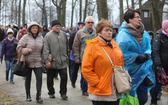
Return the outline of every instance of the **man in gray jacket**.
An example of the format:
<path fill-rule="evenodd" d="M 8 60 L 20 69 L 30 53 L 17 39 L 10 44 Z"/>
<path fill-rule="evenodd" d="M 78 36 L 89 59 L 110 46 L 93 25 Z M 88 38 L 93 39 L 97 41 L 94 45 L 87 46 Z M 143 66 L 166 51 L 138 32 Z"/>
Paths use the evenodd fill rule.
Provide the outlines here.
<path fill-rule="evenodd" d="M 43 57 L 44 61 L 46 65 L 47 71 L 47 87 L 49 91 L 48 93 L 50 98 L 55 98 L 55 90 L 53 86 L 54 86 L 54 79 L 56 72 L 58 72 L 60 76 L 61 80 L 60 85 L 60 90 L 59 92 L 63 100 L 67 100 L 68 98 L 66 94 L 67 92 L 67 39 L 66 34 L 62 31 L 60 29 L 61 25 L 59 21 L 57 20 L 53 20 L 51 24 L 52 28 L 52 30 L 48 33 L 46 35 L 44 39 Z"/>

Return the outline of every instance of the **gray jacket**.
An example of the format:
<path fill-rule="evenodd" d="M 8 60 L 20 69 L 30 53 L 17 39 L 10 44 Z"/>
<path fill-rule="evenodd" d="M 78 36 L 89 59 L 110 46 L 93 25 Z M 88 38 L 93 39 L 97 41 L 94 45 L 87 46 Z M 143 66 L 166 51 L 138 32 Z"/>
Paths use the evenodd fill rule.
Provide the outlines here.
<path fill-rule="evenodd" d="M 47 63 L 49 62 L 47 58 L 48 58 L 49 55 L 53 56 L 51 57 L 53 58 L 51 64 L 52 62 L 52 68 L 57 69 L 62 69 L 67 67 L 67 62 L 68 58 L 67 53 L 67 39 L 66 34 L 62 31 L 61 31 L 58 33 L 53 31 L 49 31 L 51 32 L 47 33 L 44 39 L 43 55 L 44 62 Z"/>
<path fill-rule="evenodd" d="M 29 67 L 32 68 L 37 68 L 42 67 L 42 55 L 41 51 L 42 53 L 43 42 L 43 38 L 41 34 L 39 34 L 36 38 L 32 38 L 34 37 L 29 33 L 25 35 L 19 40 L 19 42 L 17 48 L 17 49 L 19 52 L 22 48 L 22 54 L 25 55 L 26 59 L 27 62 Z M 28 52 L 28 48 L 31 48 L 33 51 L 30 53 Z"/>

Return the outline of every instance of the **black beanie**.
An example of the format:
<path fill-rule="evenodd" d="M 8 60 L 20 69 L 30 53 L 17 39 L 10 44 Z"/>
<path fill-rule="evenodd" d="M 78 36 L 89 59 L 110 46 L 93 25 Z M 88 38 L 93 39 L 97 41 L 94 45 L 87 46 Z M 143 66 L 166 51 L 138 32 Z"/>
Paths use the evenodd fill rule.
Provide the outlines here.
<path fill-rule="evenodd" d="M 59 20 L 53 20 L 51 24 L 52 28 L 54 25 L 60 25 L 61 27 L 61 24 Z"/>

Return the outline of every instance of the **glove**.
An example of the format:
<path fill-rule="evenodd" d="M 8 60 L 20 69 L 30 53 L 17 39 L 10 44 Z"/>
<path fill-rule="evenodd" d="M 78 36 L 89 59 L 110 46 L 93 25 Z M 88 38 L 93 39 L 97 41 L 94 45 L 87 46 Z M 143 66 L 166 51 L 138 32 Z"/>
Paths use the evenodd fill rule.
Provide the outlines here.
<path fill-rule="evenodd" d="M 156 72 L 158 72 L 162 70 L 162 67 L 161 66 L 157 66 L 156 68 Z"/>
<path fill-rule="evenodd" d="M 136 59 L 135 62 L 135 63 L 139 64 L 143 63 L 149 59 L 149 55 L 147 54 L 139 54 Z"/>

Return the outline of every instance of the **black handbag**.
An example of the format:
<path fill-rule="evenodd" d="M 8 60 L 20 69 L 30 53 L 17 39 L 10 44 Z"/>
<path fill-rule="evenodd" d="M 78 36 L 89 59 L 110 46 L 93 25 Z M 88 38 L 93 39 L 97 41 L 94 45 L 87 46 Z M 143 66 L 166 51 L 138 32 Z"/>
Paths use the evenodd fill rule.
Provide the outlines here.
<path fill-rule="evenodd" d="M 46 74 L 47 72 L 47 70 L 44 64 L 42 66 L 42 73 Z"/>
<path fill-rule="evenodd" d="M 143 82 L 144 86 L 153 86 L 154 85 L 151 80 L 147 77 L 146 76 Z"/>
<path fill-rule="evenodd" d="M 18 58 L 17 62 L 14 64 L 13 65 L 12 69 L 12 73 L 19 76 L 26 76 L 28 71 L 28 67 L 26 63 L 25 56 L 23 56 L 23 61 L 20 61 L 21 56 L 21 54 Z"/>

